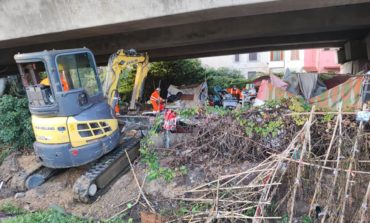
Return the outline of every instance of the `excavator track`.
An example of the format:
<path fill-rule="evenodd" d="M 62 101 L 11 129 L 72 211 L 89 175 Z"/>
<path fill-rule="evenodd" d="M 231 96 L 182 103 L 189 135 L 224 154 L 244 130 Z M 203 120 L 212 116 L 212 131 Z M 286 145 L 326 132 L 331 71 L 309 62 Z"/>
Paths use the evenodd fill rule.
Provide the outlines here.
<path fill-rule="evenodd" d="M 90 168 L 82 175 L 78 178 L 74 184 L 73 189 L 73 196 L 75 200 L 85 203 L 88 203 L 94 200 L 101 191 L 113 180 L 124 171 L 129 169 L 129 162 L 126 155 L 126 150 L 131 161 L 137 158 L 139 154 L 140 140 L 137 138 L 125 138 L 122 144 L 117 148 L 110 153 L 106 155 L 99 160 Z"/>
<path fill-rule="evenodd" d="M 62 169 L 53 169 L 42 166 L 38 167 L 38 168 L 28 172 L 24 171 L 22 171 L 14 175 L 11 182 L 11 187 L 12 191 L 16 192 L 20 192 L 35 188 L 35 187 L 39 186 L 45 182 L 52 177 L 66 170 Z"/>

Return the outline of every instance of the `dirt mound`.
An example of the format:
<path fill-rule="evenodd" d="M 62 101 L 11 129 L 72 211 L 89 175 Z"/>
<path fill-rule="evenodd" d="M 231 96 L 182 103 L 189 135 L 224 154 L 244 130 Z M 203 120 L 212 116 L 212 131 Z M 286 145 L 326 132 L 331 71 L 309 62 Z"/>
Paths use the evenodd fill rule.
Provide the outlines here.
<path fill-rule="evenodd" d="M 21 198 L 15 198 L 9 187 L 5 183 L 1 191 L 0 205 L 6 203 L 10 202 L 29 211 L 42 210 L 48 209 L 50 206 L 55 205 L 62 207 L 68 212 L 78 216 L 96 219 L 105 219 L 114 215 L 127 206 L 131 202 L 137 198 L 139 192 L 131 171 L 122 176 L 106 189 L 106 191 L 91 204 L 78 203 L 73 200 L 72 188 L 75 181 L 84 171 L 86 168 L 83 167 L 79 168 L 72 168 L 52 178 L 42 185 L 34 189 L 29 190 L 25 192 L 25 196 Z M 38 165 L 33 156 L 18 156 L 12 155 L 7 158 L 0 167 L 1 172 L 0 179 L 10 182 L 12 176 L 15 172 L 23 170 L 27 168 L 33 168 Z M 168 184 L 162 180 L 154 181 L 150 181 L 146 180 L 143 190 L 153 199 L 158 197 L 163 198 L 175 197 L 183 193 L 184 189 L 175 182 Z M 144 166 L 138 162 L 134 168 L 139 181 L 142 182 L 146 175 Z M 141 209 L 138 210 L 137 216 Z"/>

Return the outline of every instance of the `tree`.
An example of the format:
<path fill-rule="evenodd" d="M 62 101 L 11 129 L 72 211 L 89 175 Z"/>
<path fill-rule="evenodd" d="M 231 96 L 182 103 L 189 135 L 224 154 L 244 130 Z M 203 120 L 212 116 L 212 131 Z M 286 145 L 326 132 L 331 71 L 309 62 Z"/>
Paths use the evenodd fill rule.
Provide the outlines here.
<path fill-rule="evenodd" d="M 208 68 L 206 72 L 207 78 L 207 82 L 210 90 L 212 90 L 214 86 L 219 86 L 223 88 L 233 87 L 231 86 L 235 85 L 239 88 L 241 88 L 248 82 L 245 77 L 241 75 L 240 71 L 228 68 L 222 68 L 216 69 L 212 68 Z"/>
<path fill-rule="evenodd" d="M 165 62 L 154 62 L 150 64 L 149 72 L 144 84 L 143 95 L 143 102 L 149 99 L 150 95 L 159 84 L 160 82 L 161 96 L 165 98 L 167 95 L 167 89 L 171 84 L 179 86 L 182 85 L 198 84 L 206 80 L 211 91 L 215 85 L 219 85 L 224 88 L 236 85 L 241 88 L 247 81 L 240 73 L 239 71 L 231 69 L 225 68 L 216 69 L 203 67 L 198 59 L 186 59 L 184 60 L 180 60 Z M 124 75 L 121 75 L 118 92 L 124 97 L 126 102 L 130 100 L 135 78 L 135 71 L 133 70 Z"/>

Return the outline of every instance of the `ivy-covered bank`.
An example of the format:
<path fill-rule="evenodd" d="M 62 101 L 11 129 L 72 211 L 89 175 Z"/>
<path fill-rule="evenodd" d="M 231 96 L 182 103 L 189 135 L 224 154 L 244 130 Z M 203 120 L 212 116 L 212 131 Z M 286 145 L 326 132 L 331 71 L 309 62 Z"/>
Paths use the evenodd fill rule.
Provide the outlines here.
<path fill-rule="evenodd" d="M 30 113 L 28 109 L 28 102 L 26 98 L 20 98 L 13 96 L 9 95 L 5 95 L 0 98 L 0 139 L 0 164 L 6 156 L 12 151 L 20 150 L 32 147 L 32 144 L 34 140 L 34 136 L 31 123 L 31 117 Z"/>

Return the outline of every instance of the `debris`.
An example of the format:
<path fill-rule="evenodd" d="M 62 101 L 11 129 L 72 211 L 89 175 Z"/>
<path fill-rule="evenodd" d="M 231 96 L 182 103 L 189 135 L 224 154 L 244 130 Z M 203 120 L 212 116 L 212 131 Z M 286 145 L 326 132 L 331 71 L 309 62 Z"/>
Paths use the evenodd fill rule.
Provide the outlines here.
<path fill-rule="evenodd" d="M 18 199 L 21 198 L 25 197 L 25 193 L 23 192 L 19 192 L 15 194 L 14 198 Z"/>
<path fill-rule="evenodd" d="M 193 142 L 181 144 L 174 148 L 182 151 L 191 150 L 176 157 L 176 162 L 181 161 L 185 156 L 188 163 L 198 162 L 202 159 L 204 166 L 217 163 L 223 169 L 232 162 L 256 161 L 260 163 L 254 167 L 236 173 L 219 175 L 215 179 L 195 187 L 185 192 L 178 199 L 191 205 L 202 204 L 205 208 L 201 211 L 174 218 L 173 222 L 187 221 L 194 222 L 210 222 L 216 219 L 222 220 L 231 219 L 244 221 L 248 219 L 258 222 L 268 222 L 282 219 L 283 215 L 288 214 L 286 219 L 290 222 L 303 222 L 303 218 L 312 220 L 317 217 L 322 222 L 345 222 L 352 221 L 368 222 L 370 217 L 366 214 L 368 199 L 362 195 L 370 194 L 370 175 L 368 146 L 370 138 L 366 132 L 370 128 L 362 123 L 357 124 L 355 120 L 355 114 L 344 114 L 340 111 L 332 115 L 316 112 L 312 109 L 308 119 L 307 114 L 295 116 L 295 119 L 305 117 L 305 124 L 299 130 L 293 119 L 285 118 L 280 130 L 274 137 L 270 131 L 266 136 L 268 142 L 262 137 L 256 138 L 243 135 L 242 126 L 235 125 L 236 121 L 225 117 L 221 119 L 214 119 L 208 122 Z M 257 122 L 259 127 L 266 122 L 277 120 L 270 117 L 274 110 L 257 112 L 250 110 L 243 114 L 249 122 Z M 280 144 L 274 146 L 265 144 L 275 138 L 280 139 Z M 256 114 L 264 113 L 264 119 L 257 121 Z M 229 135 L 240 135 L 240 142 Z M 255 116 L 247 115 L 252 112 Z M 212 172 L 212 167 L 207 169 Z M 253 153 L 253 157 L 247 156 Z M 280 116 L 285 113 L 281 111 Z M 286 122 L 293 124 L 289 126 Z"/>
<path fill-rule="evenodd" d="M 142 189 L 142 188 L 145 183 L 146 177 L 144 179 L 141 185 L 140 184 L 135 173 L 134 169 L 128 154 L 126 150 L 126 155 L 130 165 L 131 171 L 134 177 L 136 183 L 139 190 L 137 197 L 135 200 L 136 201 L 132 204 L 131 205 L 130 201 L 125 203 L 127 203 L 127 207 L 122 210 L 119 212 L 113 215 L 110 219 L 111 220 L 117 217 L 133 207 L 134 206 L 139 203 L 140 198 L 143 197 L 143 198 L 146 202 L 151 210 L 151 211 L 155 213 L 155 211 L 150 202 L 146 197 Z M 122 205 L 121 203 L 120 207 Z"/>
<path fill-rule="evenodd" d="M 162 223 L 166 222 L 164 218 L 158 214 L 151 213 L 147 212 L 142 212 L 140 213 L 141 217 L 141 222 L 144 223 Z"/>

